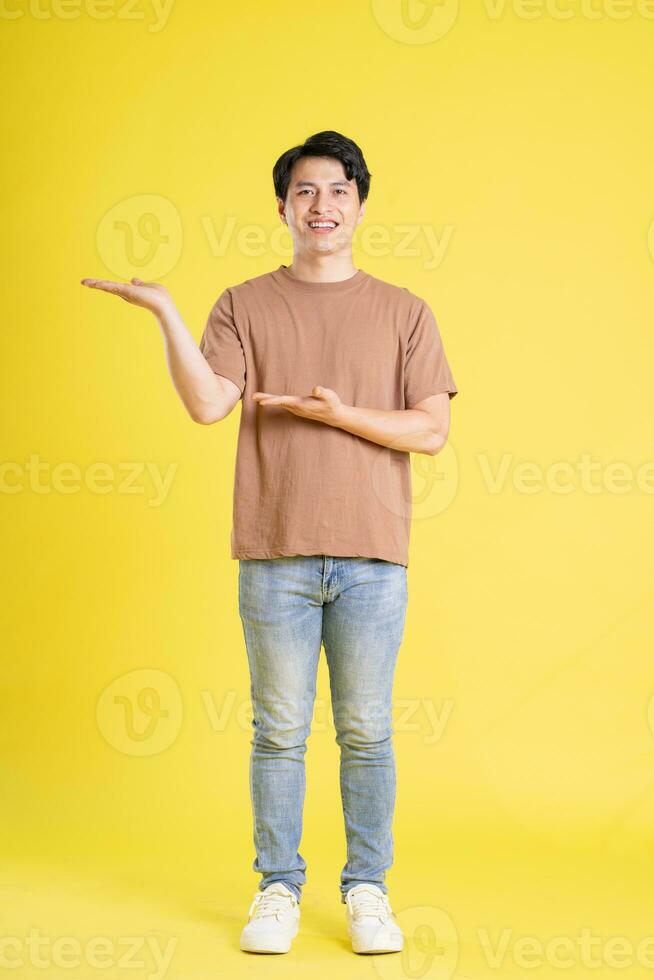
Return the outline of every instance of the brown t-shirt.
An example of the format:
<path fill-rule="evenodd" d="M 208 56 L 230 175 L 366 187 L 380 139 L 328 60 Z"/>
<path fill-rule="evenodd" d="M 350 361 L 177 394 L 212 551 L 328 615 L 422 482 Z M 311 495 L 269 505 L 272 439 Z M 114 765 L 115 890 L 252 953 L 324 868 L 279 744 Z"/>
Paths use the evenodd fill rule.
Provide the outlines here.
<path fill-rule="evenodd" d="M 383 410 L 408 409 L 434 393 L 449 392 L 451 399 L 457 392 L 434 316 L 426 302 L 405 288 L 390 284 L 359 269 L 350 279 L 324 283 L 299 280 L 283 266 L 224 290 L 211 310 L 199 346 L 213 371 L 233 381 L 242 392 L 242 405 L 235 468 L 231 557 L 237 559 L 306 555 L 377 557 L 407 566 L 412 502 L 410 455 L 318 421 L 298 416 L 281 406 L 260 406 L 251 397 L 255 391 L 308 396 L 315 384 L 332 388 L 345 404 Z"/>

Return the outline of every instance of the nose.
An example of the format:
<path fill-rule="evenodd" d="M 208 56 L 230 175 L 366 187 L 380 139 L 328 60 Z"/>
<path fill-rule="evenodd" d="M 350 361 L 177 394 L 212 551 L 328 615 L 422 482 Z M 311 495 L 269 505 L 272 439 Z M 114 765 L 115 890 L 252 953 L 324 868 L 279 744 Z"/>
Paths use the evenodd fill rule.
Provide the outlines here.
<path fill-rule="evenodd" d="M 310 209 L 313 212 L 320 213 L 324 212 L 327 208 L 326 199 L 326 193 L 321 190 L 317 191 Z"/>

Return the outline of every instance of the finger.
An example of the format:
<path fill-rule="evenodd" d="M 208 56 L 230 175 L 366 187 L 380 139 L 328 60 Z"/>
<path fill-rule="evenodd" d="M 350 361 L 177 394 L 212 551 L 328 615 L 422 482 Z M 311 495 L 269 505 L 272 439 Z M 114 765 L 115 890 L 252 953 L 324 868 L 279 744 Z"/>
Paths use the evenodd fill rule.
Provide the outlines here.
<path fill-rule="evenodd" d="M 261 400 L 260 399 L 259 404 L 276 405 L 296 405 L 300 399 L 294 396 L 272 396 Z"/>
<path fill-rule="evenodd" d="M 135 288 L 128 283 L 98 280 L 94 283 L 92 288 L 100 290 L 119 297 L 128 302 L 138 302 L 138 293 L 136 293 Z"/>
<path fill-rule="evenodd" d="M 107 280 L 85 279 L 81 283 L 92 288 L 96 288 L 111 292 L 117 292 L 121 289 L 126 289 L 125 284 Z"/>

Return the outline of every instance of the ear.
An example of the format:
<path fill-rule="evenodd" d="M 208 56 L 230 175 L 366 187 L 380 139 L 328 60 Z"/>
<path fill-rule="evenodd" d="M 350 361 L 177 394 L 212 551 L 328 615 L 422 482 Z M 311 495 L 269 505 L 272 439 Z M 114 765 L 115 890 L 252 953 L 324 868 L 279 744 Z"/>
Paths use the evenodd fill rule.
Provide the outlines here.
<path fill-rule="evenodd" d="M 278 209 L 278 213 L 283 223 L 287 223 L 285 211 L 285 204 L 283 200 L 279 197 L 275 200 L 277 200 Z"/>
<path fill-rule="evenodd" d="M 366 203 L 365 201 L 361 204 L 359 214 L 357 221 L 357 225 L 358 224 L 362 221 L 365 214 L 366 206 L 367 201 Z"/>

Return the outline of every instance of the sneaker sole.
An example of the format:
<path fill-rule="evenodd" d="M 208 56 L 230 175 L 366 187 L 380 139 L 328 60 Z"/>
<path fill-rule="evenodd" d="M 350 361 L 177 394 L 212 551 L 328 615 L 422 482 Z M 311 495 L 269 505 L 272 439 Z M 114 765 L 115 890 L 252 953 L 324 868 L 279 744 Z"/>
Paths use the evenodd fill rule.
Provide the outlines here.
<path fill-rule="evenodd" d="M 404 937 L 400 938 L 396 944 L 385 944 L 381 943 L 377 945 L 373 944 L 365 947 L 355 941 L 349 929 L 348 932 L 353 951 L 358 954 L 371 954 L 384 953 L 401 952 L 404 945 Z"/>
<path fill-rule="evenodd" d="M 383 946 L 370 948 L 370 947 L 362 949 L 362 948 L 357 949 L 353 943 L 352 947 L 354 952 L 360 955 L 390 953 L 402 951 L 403 946 Z"/>
<path fill-rule="evenodd" d="M 240 945 L 241 951 L 264 954 L 281 954 L 289 952 L 291 948 L 292 941 L 297 935 L 299 931 L 299 924 L 298 927 L 289 938 L 288 942 L 284 944 L 265 943 L 251 944 L 244 942 L 241 938 Z"/>
<path fill-rule="evenodd" d="M 262 948 L 256 948 L 241 945 L 240 948 L 243 951 L 258 954 L 283 954 L 290 951 L 290 945 L 286 948 L 282 949 Z"/>

